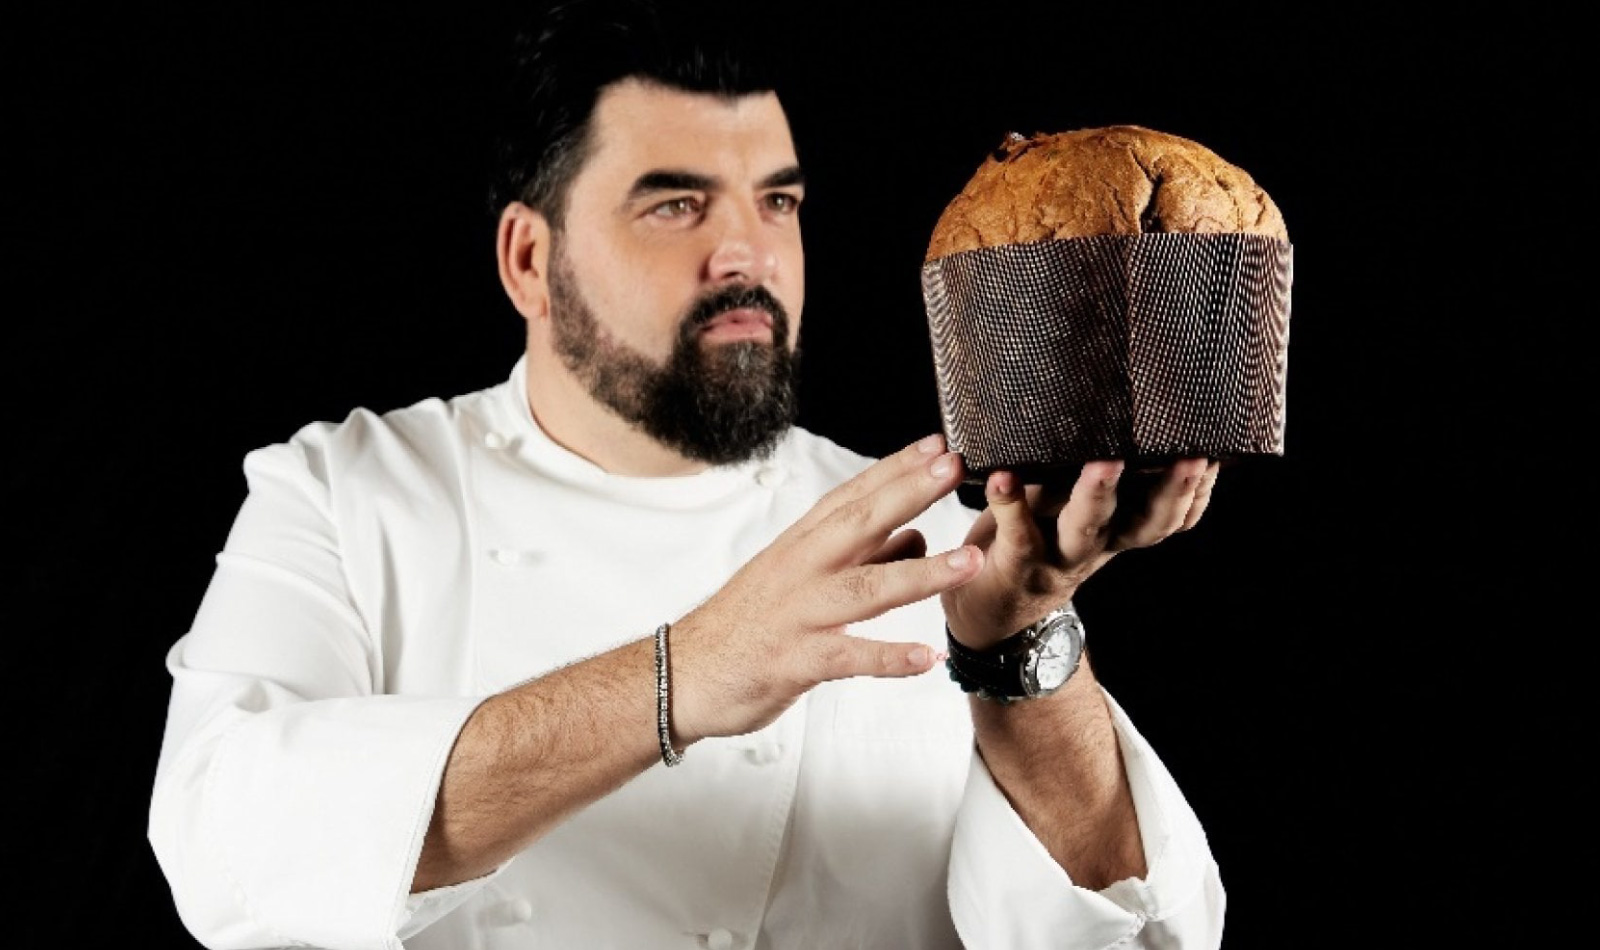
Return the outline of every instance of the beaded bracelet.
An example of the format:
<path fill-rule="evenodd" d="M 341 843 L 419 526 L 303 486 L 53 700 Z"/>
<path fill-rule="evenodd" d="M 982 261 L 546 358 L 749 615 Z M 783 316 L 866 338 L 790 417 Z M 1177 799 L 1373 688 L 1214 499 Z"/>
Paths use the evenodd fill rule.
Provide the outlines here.
<path fill-rule="evenodd" d="M 669 721 L 669 691 L 667 637 L 670 627 L 670 623 L 662 623 L 655 632 L 655 660 L 658 734 L 663 762 L 669 767 L 678 765 L 683 759 L 683 755 L 675 751 L 671 743 Z"/>

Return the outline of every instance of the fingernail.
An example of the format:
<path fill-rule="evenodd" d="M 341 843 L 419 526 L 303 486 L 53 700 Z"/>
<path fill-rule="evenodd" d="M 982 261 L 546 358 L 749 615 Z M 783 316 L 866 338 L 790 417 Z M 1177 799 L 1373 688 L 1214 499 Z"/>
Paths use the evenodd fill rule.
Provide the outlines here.
<path fill-rule="evenodd" d="M 918 451 L 923 454 L 933 454 L 937 452 L 942 448 L 943 440 L 943 435 L 935 434 L 920 440 L 917 444 Z"/>
<path fill-rule="evenodd" d="M 931 662 L 929 649 L 919 645 L 908 652 L 908 660 L 912 666 L 924 666 Z"/>
<path fill-rule="evenodd" d="M 963 547 L 947 556 L 947 564 L 952 568 L 960 570 L 966 568 L 971 562 L 971 555 L 970 551 L 967 547 Z"/>
<path fill-rule="evenodd" d="M 930 467 L 930 471 L 933 476 L 941 478 L 949 475 L 953 470 L 953 457 L 947 453 L 934 461 Z"/>

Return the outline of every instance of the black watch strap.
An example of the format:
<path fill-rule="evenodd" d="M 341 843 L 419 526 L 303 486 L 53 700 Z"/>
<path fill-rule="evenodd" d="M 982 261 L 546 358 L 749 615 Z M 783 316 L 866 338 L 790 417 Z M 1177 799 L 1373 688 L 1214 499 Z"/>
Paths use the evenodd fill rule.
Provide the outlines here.
<path fill-rule="evenodd" d="M 946 628 L 948 646 L 946 664 L 950 678 L 965 691 L 1002 704 L 1033 696 L 1028 687 L 1027 666 L 1030 653 L 1042 631 L 1065 614 L 1070 614 L 1076 620 L 1076 612 L 1070 603 L 1049 613 L 1044 618 L 986 649 L 977 650 L 963 644 Z"/>
<path fill-rule="evenodd" d="M 948 651 L 946 665 L 950 678 L 966 692 L 977 693 L 980 697 L 1003 703 L 1008 703 L 1025 695 L 1022 682 L 1023 631 L 984 651 L 978 651 L 961 644 L 946 626 Z"/>

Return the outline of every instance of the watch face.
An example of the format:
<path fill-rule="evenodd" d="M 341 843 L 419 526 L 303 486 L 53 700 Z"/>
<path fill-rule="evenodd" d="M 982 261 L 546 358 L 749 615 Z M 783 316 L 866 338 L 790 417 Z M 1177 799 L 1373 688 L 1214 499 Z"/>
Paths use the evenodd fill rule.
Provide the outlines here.
<path fill-rule="evenodd" d="M 1041 637 L 1033 658 L 1029 664 L 1029 683 L 1038 693 L 1049 693 L 1061 687 L 1075 670 L 1079 657 L 1079 640 L 1071 619 L 1065 618 L 1049 625 Z"/>

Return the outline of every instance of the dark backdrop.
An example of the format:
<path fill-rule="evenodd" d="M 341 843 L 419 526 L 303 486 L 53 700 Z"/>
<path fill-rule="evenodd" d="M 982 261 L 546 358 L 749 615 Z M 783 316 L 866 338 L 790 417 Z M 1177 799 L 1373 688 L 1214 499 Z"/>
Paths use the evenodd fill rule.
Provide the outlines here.
<path fill-rule="evenodd" d="M 940 425 L 916 270 L 936 215 L 1004 134 L 1131 122 L 1198 139 L 1253 174 L 1283 208 L 1296 250 L 1285 456 L 1231 469 L 1199 530 L 1115 561 L 1081 593 L 1102 676 L 1172 768 L 1207 827 L 1230 893 L 1229 947 L 1432 943 L 1456 925 L 1490 926 L 1470 893 L 1506 869 L 1484 843 L 1508 833 L 1481 816 L 1505 814 L 1524 716 L 1496 663 L 1510 634 L 1539 629 L 1550 608 L 1535 594 L 1547 555 L 1522 531 L 1530 505 L 1561 521 L 1560 503 L 1530 497 L 1553 446 L 1513 408 L 1536 375 L 1503 328 L 1534 325 L 1548 313 L 1512 252 L 1544 209 L 1528 199 L 1522 156 L 1550 148 L 1534 116 L 1564 109 L 1570 92 L 1527 23 L 1405 22 L 1308 15 L 1293 24 L 1223 10 L 1096 23 L 1055 4 L 1004 4 L 949 16 L 806 8 L 770 36 L 805 66 L 789 105 L 810 181 L 803 424 L 863 453 L 886 453 Z M 164 651 L 189 624 L 243 491 L 242 456 L 312 421 L 485 387 L 503 379 L 521 346 L 521 322 L 499 291 L 483 197 L 488 107 L 507 20 L 502 10 L 331 12 L 223 5 L 180 13 L 22 14 L 6 32 L 7 418 L 8 582 L 22 601 L 10 630 L 18 803 L 9 817 L 33 836 L 13 924 L 69 946 L 132 935 L 189 947 L 143 833 L 165 710 Z M 1483 452 L 1487 432 L 1515 433 L 1511 452 Z M 1512 622 L 1502 603 L 1508 585 L 1523 599 Z"/>

